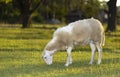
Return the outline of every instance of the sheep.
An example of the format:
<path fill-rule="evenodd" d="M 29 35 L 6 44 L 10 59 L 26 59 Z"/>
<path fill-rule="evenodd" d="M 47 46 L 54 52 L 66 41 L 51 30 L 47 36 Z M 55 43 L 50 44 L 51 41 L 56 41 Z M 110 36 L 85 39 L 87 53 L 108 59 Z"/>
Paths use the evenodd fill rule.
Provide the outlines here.
<path fill-rule="evenodd" d="M 92 64 L 94 60 L 94 56 L 96 48 L 98 49 L 98 60 L 97 64 L 100 64 L 101 62 L 101 58 L 102 46 L 104 46 L 105 39 L 104 30 L 104 29 L 100 21 L 96 19 L 92 18 L 88 18 L 90 19 L 85 19 L 76 21 L 71 23 L 66 26 L 59 28 L 54 32 L 52 40 L 45 46 L 42 56 L 44 60 L 47 63 L 45 64 L 51 65 L 52 63 L 52 58 L 54 53 L 59 50 L 65 50 L 66 48 L 67 54 L 67 58 L 65 66 L 70 66 L 68 65 L 72 64 L 71 52 L 74 47 L 74 46 L 79 45 L 88 45 L 89 43 L 92 52 L 91 57 L 89 64 Z"/>

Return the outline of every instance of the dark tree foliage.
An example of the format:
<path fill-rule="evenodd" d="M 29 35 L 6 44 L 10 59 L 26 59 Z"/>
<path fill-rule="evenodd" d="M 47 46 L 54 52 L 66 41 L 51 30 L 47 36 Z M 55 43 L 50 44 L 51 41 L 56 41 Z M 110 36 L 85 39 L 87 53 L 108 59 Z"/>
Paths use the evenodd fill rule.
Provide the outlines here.
<path fill-rule="evenodd" d="M 16 23 L 18 18 L 18 16 L 17 18 L 18 12 L 13 9 L 12 2 L 10 1 L 6 2 L 8 1 L 2 0 L 4 1 L 0 1 L 0 23 Z"/>
<path fill-rule="evenodd" d="M 40 4 L 45 2 L 45 0 L 13 0 L 13 6 L 17 8 L 18 10 L 19 8 L 20 14 L 20 21 L 22 24 L 22 28 L 26 28 L 30 27 L 31 16 L 33 12 L 37 9 Z"/>
<path fill-rule="evenodd" d="M 75 15 L 76 17 L 76 15 L 80 17 L 78 18 L 77 16 L 77 19 L 86 18 L 94 17 L 97 18 L 97 15 L 99 11 L 100 7 L 100 2 L 97 0 L 2 0 L 2 1 L 0 0 L 0 22 L 7 23 L 11 22 L 12 20 L 12 23 L 21 23 L 23 28 L 27 28 L 30 27 L 30 24 L 33 20 L 33 23 L 48 23 L 48 21 L 52 21 L 50 20 L 54 18 L 53 17 L 58 20 L 63 21 L 61 22 L 65 22 L 69 19 L 66 18 L 67 15 L 73 16 L 71 18 L 72 20 L 74 16 L 75 20 L 76 20 Z M 71 13 L 72 12 L 74 13 Z"/>
<path fill-rule="evenodd" d="M 111 31 L 115 31 L 116 29 L 116 4 L 117 0 L 110 0 L 110 2 L 109 0 L 107 4 L 108 6 L 108 26 L 106 30 L 107 32 Z"/>

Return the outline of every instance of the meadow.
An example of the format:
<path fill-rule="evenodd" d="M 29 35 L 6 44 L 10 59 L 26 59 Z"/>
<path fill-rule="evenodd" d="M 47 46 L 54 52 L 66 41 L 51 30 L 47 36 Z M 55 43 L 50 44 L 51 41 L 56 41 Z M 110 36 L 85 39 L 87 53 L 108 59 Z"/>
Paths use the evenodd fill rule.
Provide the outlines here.
<path fill-rule="evenodd" d="M 102 59 L 102 63 L 99 65 L 95 64 L 97 63 L 97 58 L 98 52 L 96 52 L 95 58 L 95 62 L 91 65 L 88 64 L 91 56 L 91 51 L 89 47 L 90 46 L 79 46 L 75 47 L 72 53 L 73 63 L 73 64 L 68 67 L 66 67 L 64 66 L 66 59 L 66 57 L 67 55 L 65 51 L 58 51 L 55 55 L 54 53 L 53 64 L 51 65 L 46 65 L 43 60 L 41 54 L 42 56 L 42 52 L 45 46 L 50 40 L 52 37 L 52 35 L 56 28 L 63 26 L 64 25 L 60 25 L 36 24 L 32 25 L 32 27 L 27 29 L 20 29 L 21 25 L 17 24 L 16 25 L 4 24 L 0 24 L 0 77 L 120 77 L 120 26 L 117 26 L 117 31 L 115 32 L 110 33 L 106 33 L 106 40 L 104 48 L 103 46 Z"/>

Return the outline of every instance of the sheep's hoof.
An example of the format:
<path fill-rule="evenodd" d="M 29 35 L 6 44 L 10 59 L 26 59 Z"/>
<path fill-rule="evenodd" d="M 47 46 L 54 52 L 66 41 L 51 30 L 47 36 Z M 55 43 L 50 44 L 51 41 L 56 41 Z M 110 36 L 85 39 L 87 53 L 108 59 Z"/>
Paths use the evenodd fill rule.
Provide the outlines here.
<path fill-rule="evenodd" d="M 72 64 L 72 62 L 68 63 L 71 64 Z"/>
<path fill-rule="evenodd" d="M 92 65 L 92 62 L 89 62 L 90 65 Z"/>
<path fill-rule="evenodd" d="M 97 62 L 98 66 L 101 62 Z"/>
<path fill-rule="evenodd" d="M 70 66 L 68 65 L 70 64 L 65 64 L 66 67 Z"/>

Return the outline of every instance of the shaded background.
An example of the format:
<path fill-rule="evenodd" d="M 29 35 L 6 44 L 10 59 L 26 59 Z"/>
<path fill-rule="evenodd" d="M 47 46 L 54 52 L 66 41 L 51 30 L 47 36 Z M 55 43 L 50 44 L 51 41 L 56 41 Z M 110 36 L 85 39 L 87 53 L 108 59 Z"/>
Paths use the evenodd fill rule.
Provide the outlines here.
<path fill-rule="evenodd" d="M 0 3 L 0 23 L 7 23 L 14 24 L 19 23 L 23 25 L 23 26 L 21 27 L 26 28 L 30 27 L 30 24 L 33 23 L 44 23 L 44 24 L 48 23 L 53 24 L 68 23 L 81 19 L 83 19 L 93 17 L 98 19 L 102 22 L 105 23 L 109 22 L 108 27 L 106 31 L 115 31 L 116 29 L 116 23 L 119 24 L 120 24 L 120 6 L 117 6 L 116 8 L 116 4 L 117 0 L 82 0 L 19 0 L 1 0 Z M 111 19 L 113 20 L 108 20 Z"/>

